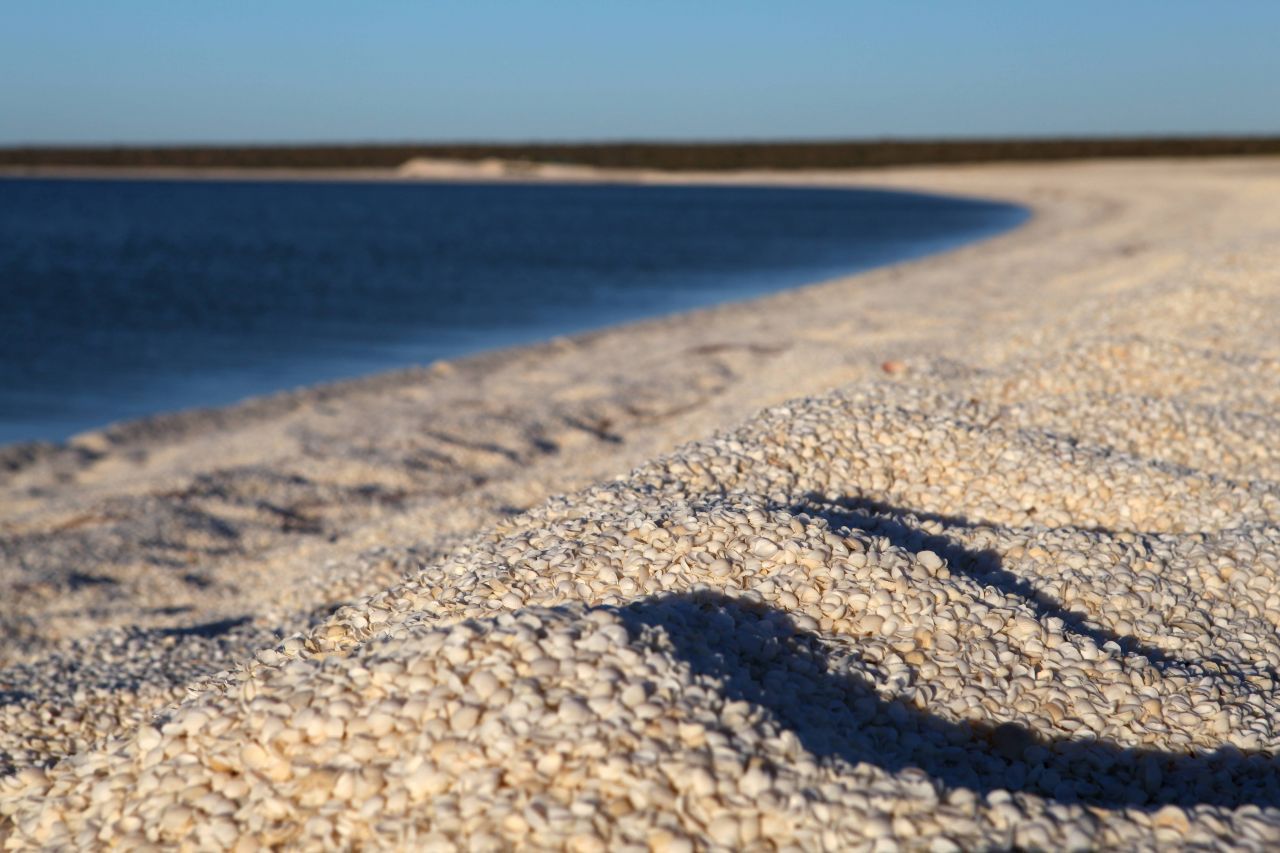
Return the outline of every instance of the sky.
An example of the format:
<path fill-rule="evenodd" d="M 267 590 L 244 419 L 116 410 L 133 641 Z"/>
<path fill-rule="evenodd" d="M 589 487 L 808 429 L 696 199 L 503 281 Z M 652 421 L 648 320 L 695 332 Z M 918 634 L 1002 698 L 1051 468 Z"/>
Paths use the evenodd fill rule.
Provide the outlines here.
<path fill-rule="evenodd" d="M 1076 0 L 1065 2 L 1022 0 L 885 0 L 881 2 L 667 0 L 570 2 L 566 0 L 396 2 L 392 0 L 222 0 L 198 3 L 163 0 L 2 0 L 0 17 L 0 143 L 115 143 L 847 138 L 1101 135 L 1280 134 L 1280 1 Z"/>

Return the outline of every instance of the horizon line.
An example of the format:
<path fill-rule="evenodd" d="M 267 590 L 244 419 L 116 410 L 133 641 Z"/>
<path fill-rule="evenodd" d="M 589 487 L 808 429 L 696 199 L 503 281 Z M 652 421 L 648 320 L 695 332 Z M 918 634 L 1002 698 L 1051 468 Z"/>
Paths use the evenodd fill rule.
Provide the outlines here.
<path fill-rule="evenodd" d="M 514 139 L 446 138 L 261 140 L 47 141 L 2 142 L 0 150 L 41 149 L 45 150 L 110 148 L 114 149 L 165 148 L 402 147 L 471 147 L 606 146 L 825 145 L 992 143 L 1179 141 L 1270 141 L 1280 139 L 1280 130 L 1265 133 L 1249 132 L 1202 133 L 1192 132 L 1100 134 L 1082 133 L 1036 134 L 987 134 L 763 137 L 753 136 L 719 137 L 551 137 Z"/>

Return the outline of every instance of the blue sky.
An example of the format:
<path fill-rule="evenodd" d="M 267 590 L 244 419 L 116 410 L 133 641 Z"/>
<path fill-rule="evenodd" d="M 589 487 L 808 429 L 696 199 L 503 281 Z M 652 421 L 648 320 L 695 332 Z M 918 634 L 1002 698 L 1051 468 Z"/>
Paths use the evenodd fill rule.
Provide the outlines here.
<path fill-rule="evenodd" d="M 445 2 L 294 0 L 191 2 L 144 0 L 2 0 L 0 24 L 0 144 L 35 142 L 329 141 L 506 139 L 782 138 L 1239 133 L 1280 133 L 1280 2 L 1149 0 L 865 2 L 719 2 L 712 0 Z"/>

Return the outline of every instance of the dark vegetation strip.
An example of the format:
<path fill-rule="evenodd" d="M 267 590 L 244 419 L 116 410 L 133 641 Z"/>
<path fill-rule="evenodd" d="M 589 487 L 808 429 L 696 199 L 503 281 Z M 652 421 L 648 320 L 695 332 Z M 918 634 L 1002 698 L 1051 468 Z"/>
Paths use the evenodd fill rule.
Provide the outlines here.
<path fill-rule="evenodd" d="M 975 163 L 997 161 L 1038 161 L 1122 157 L 1187 157 L 1280 155 L 1280 137 L 1177 137 L 1169 138 L 1081 138 L 1002 140 L 911 140 L 795 142 L 662 142 L 491 144 L 248 145 L 238 146 L 118 146 L 0 147 L 0 166 L 15 167 L 225 168 L 330 169 L 393 168 L 416 156 L 469 160 L 492 158 L 543 163 L 568 163 L 610 168 L 651 168 L 668 170 L 869 168 L 921 164 Z"/>

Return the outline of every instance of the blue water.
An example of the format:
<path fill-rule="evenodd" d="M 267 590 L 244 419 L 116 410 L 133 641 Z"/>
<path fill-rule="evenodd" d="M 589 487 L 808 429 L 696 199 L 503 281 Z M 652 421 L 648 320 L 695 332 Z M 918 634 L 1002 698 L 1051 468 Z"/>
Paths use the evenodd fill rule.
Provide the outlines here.
<path fill-rule="evenodd" d="M 1000 232 L 1025 220 L 1025 209 L 997 203 L 863 190 L 597 185 L 509 185 L 0 179 L 0 443 L 34 439 L 59 440 L 82 430 L 166 410 L 229 403 L 252 395 L 475 352 L 773 291 L 936 251 Z"/>

